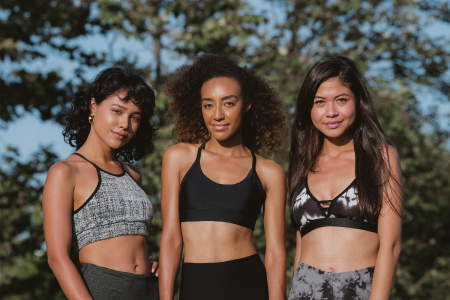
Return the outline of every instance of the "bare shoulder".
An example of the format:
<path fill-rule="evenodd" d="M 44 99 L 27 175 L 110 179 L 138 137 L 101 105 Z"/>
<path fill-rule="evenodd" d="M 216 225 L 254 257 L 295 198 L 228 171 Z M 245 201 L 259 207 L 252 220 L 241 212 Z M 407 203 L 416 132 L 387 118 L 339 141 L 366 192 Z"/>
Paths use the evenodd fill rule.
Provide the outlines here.
<path fill-rule="evenodd" d="M 78 172 L 78 166 L 76 162 L 71 155 L 63 161 L 60 161 L 52 165 L 47 173 L 47 177 L 45 185 L 47 189 L 54 186 L 54 185 L 59 186 L 64 186 L 66 187 L 75 186 L 76 176 Z"/>
<path fill-rule="evenodd" d="M 142 179 L 142 174 L 140 170 L 135 166 L 128 164 L 126 164 L 127 171 L 129 172 L 129 173 L 134 179 L 136 181 L 140 184 Z"/>
<path fill-rule="evenodd" d="M 396 148 L 390 145 L 386 144 L 382 144 L 380 147 L 382 151 L 383 157 L 389 164 L 391 166 L 395 166 L 399 165 L 399 161 L 400 161 L 398 152 Z"/>
<path fill-rule="evenodd" d="M 186 158 L 188 158 L 192 156 L 195 158 L 197 153 L 199 145 L 187 143 L 178 143 L 171 146 L 165 150 L 163 156 L 163 160 L 168 160 L 172 162 L 182 162 L 186 161 Z"/>
<path fill-rule="evenodd" d="M 47 178 L 54 178 L 52 177 L 58 178 L 62 181 L 66 181 L 71 178 L 73 178 L 76 171 L 76 167 L 70 160 L 68 161 L 64 160 L 56 163 L 51 166 L 48 172 Z"/>
<path fill-rule="evenodd" d="M 256 164 L 256 170 L 260 178 L 266 185 L 270 185 L 272 183 L 279 183 L 279 181 L 285 181 L 286 175 L 284 168 L 274 161 L 275 160 L 266 159 L 256 154 L 257 159 Z"/>

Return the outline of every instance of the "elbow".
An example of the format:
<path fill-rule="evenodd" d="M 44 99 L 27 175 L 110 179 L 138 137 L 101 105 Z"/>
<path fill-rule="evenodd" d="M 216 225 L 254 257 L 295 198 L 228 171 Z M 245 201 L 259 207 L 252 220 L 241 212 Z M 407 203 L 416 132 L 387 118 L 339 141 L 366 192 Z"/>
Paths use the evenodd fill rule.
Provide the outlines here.
<path fill-rule="evenodd" d="M 401 241 L 398 242 L 393 245 L 393 250 L 392 248 L 393 254 L 394 256 L 398 258 L 400 254 L 402 247 Z"/>
<path fill-rule="evenodd" d="M 160 243 L 161 247 L 168 247 L 174 249 L 182 247 L 183 240 L 182 239 L 181 235 L 166 235 L 162 234 L 161 237 Z"/>
<path fill-rule="evenodd" d="M 47 262 L 50 268 L 53 272 L 66 262 L 64 258 L 52 255 L 48 255 L 47 258 Z"/>

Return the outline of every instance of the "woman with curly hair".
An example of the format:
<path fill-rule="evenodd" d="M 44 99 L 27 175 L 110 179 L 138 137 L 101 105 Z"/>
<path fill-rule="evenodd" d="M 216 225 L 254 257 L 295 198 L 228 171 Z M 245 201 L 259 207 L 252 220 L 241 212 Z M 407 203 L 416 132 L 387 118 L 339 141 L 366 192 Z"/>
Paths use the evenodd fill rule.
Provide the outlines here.
<path fill-rule="evenodd" d="M 285 239 L 285 205 L 286 187 L 284 170 L 272 160 L 257 155 L 265 146 L 267 154 L 271 156 L 282 147 L 282 136 L 285 131 L 285 120 L 277 94 L 266 81 L 250 69 L 239 67 L 237 63 L 227 56 L 215 54 L 203 54 L 196 58 L 193 64 L 180 67 L 171 81 L 165 85 L 166 93 L 173 98 L 170 108 L 172 114 L 176 115 L 175 132 L 180 142 L 166 150 L 163 157 L 161 199 L 163 227 L 160 247 L 160 298 L 173 300 L 174 286 L 184 243 L 184 253 L 179 300 L 233 299 L 234 300 L 285 299 L 285 270 L 286 262 Z M 262 206 L 264 206 L 264 224 L 266 240 L 265 268 L 252 243 L 253 230 Z"/>
<path fill-rule="evenodd" d="M 371 97 L 362 75 L 353 61 L 345 57 L 339 56 L 322 59 L 316 63 L 307 75 L 299 92 L 292 132 L 289 174 L 290 206 L 291 220 L 296 228 L 297 242 L 295 260 L 296 267 L 289 300 L 358 299 L 386 300 L 390 298 L 397 263 L 401 247 L 402 199 L 401 173 L 397 151 L 390 145 L 379 123 Z"/>
<path fill-rule="evenodd" d="M 146 248 L 147 228 L 150 224 L 154 213 L 151 202 L 141 187 L 141 173 L 136 167 L 119 163 L 119 157 L 128 162 L 137 161 L 154 149 L 152 141 L 156 130 L 150 123 L 155 105 L 154 92 L 140 76 L 128 70 L 119 68 L 110 68 L 102 71 L 90 85 L 74 94 L 70 111 L 67 115 L 64 135 L 69 144 L 77 149 L 75 153 L 64 160 L 53 165 L 49 170 L 43 193 L 43 210 L 48 262 L 67 298 L 72 299 L 158 299 L 158 288 L 155 271 L 158 264 L 150 262 Z M 79 253 L 80 273 L 70 258 L 70 247 L 72 238 Z"/>

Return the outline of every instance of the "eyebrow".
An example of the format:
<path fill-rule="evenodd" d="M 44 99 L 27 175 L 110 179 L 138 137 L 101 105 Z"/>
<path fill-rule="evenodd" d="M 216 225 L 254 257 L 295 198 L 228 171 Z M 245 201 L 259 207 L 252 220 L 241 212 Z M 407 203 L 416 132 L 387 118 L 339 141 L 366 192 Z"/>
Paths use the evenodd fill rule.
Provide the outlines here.
<path fill-rule="evenodd" d="M 239 99 L 240 98 L 234 95 L 227 95 L 229 96 L 225 96 L 220 99 L 220 100 L 224 101 L 222 100 L 227 100 L 233 98 Z M 213 99 L 209 98 L 203 98 L 202 101 L 213 101 Z"/>
<path fill-rule="evenodd" d="M 126 107 L 119 104 L 113 104 L 110 106 L 115 106 L 121 108 L 125 110 L 127 110 L 127 109 Z M 136 111 L 135 111 L 131 113 L 134 114 L 142 115 L 140 112 Z"/>
<path fill-rule="evenodd" d="M 333 98 L 337 98 L 342 96 L 346 96 L 350 97 L 351 96 L 345 93 L 342 93 L 338 95 Z M 315 96 L 315 98 L 327 99 L 325 97 L 321 96 Z"/>

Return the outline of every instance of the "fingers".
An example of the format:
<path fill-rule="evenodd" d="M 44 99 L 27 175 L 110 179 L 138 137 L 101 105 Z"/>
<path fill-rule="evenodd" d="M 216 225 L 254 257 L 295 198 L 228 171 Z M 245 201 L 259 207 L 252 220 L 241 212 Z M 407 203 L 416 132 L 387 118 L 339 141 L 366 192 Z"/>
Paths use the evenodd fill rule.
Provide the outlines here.
<path fill-rule="evenodd" d="M 156 276 L 158 276 L 159 272 L 158 265 L 158 261 L 157 263 L 156 261 L 152 263 L 152 273 L 155 273 L 156 270 Z"/>

